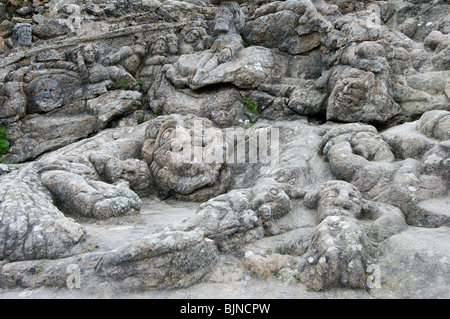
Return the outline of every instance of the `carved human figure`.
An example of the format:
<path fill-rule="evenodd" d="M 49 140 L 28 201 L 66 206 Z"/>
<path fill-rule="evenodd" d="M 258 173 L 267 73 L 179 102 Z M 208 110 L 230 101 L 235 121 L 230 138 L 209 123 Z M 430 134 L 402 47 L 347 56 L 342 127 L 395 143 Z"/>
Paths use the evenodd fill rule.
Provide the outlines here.
<path fill-rule="evenodd" d="M 211 199 L 201 205 L 195 215 L 179 224 L 170 226 L 174 230 L 190 231 L 198 228 L 205 233 L 208 238 L 213 239 L 218 247 L 220 251 L 230 252 L 235 251 L 244 245 L 255 241 L 263 237 L 265 231 L 264 227 L 269 226 L 274 221 L 289 213 L 292 207 L 292 203 L 289 194 L 289 185 L 277 183 L 274 179 L 269 178 L 262 179 L 252 188 L 233 190 L 227 193 Z"/>
<path fill-rule="evenodd" d="M 68 15 L 67 20 L 67 24 L 71 30 L 73 32 L 81 27 L 81 23 L 82 19 L 81 14 L 81 10 L 80 6 L 75 4 L 70 3 L 68 4 L 63 4 L 62 7 L 63 12 Z"/>
<path fill-rule="evenodd" d="M 123 68 L 114 65 L 108 66 L 103 65 L 99 60 L 99 53 L 97 47 L 91 43 L 81 48 L 76 49 L 73 53 L 79 72 L 84 80 L 89 83 L 98 83 L 103 82 L 107 87 L 117 82 L 125 83 L 134 89 L 138 89 L 139 86 L 133 76 Z"/>
<path fill-rule="evenodd" d="M 209 72 L 216 68 L 221 64 L 228 62 L 240 49 L 244 48 L 244 44 L 242 38 L 239 33 L 243 28 L 245 21 L 245 17 L 241 8 L 236 2 L 222 2 L 217 9 L 215 23 L 213 31 L 217 37 L 210 49 L 197 54 L 191 54 L 178 61 L 177 65 L 167 71 L 167 75 L 176 86 L 184 86 L 201 82 L 203 78 L 207 76 Z"/>
<path fill-rule="evenodd" d="M 334 181 L 325 184 L 308 193 L 305 199 L 305 204 L 309 207 L 317 207 L 318 215 L 318 221 L 320 222 L 330 216 L 346 216 L 356 218 L 360 217 L 362 204 L 361 201 L 361 193 L 356 187 L 349 183 L 342 181 Z"/>
<path fill-rule="evenodd" d="M 104 58 L 102 62 L 106 65 L 115 65 L 123 67 L 126 71 L 133 75 L 136 75 L 142 59 L 144 57 L 146 50 L 146 46 L 144 42 L 140 42 L 135 45 L 131 46 L 125 46 L 121 47 L 118 51 L 111 55 Z"/>
<path fill-rule="evenodd" d="M 363 288 L 365 284 L 365 267 L 367 256 L 366 248 L 369 243 L 366 234 L 360 227 L 356 218 L 360 215 L 362 206 L 360 192 L 356 187 L 349 183 L 341 181 L 331 181 L 320 185 L 306 194 L 304 201 L 307 207 L 316 208 L 318 213 L 317 219 L 319 223 L 307 252 L 303 257 L 298 267 L 299 272 L 298 277 L 300 281 L 312 289 L 319 290 L 341 286 L 355 288 Z"/>
<path fill-rule="evenodd" d="M 302 257 L 298 267 L 298 279 L 307 286 L 315 290 L 322 290 L 337 287 L 362 288 L 366 286 L 365 274 L 369 263 L 373 260 L 378 244 L 390 237 L 403 231 L 408 228 L 404 215 L 400 209 L 385 203 L 378 203 L 364 199 L 358 188 L 348 182 L 336 180 L 332 180 L 318 185 L 306 193 L 304 200 L 305 206 L 312 209 L 317 209 L 317 220 L 318 224 L 307 251 Z"/>
<path fill-rule="evenodd" d="M 165 97 L 158 98 L 156 93 L 163 80 L 164 74 L 164 66 L 173 63 L 177 57 L 178 49 L 178 38 L 173 34 L 159 35 L 153 40 L 148 50 L 147 56 L 143 64 L 142 70 L 140 71 L 138 76 L 143 82 L 143 89 L 147 90 L 147 94 L 149 98 L 151 107 L 154 112 L 160 113 L 160 107 L 165 101 Z"/>
<path fill-rule="evenodd" d="M 194 69 L 190 71 L 193 82 L 197 82 L 209 72 L 214 69 L 219 65 L 228 62 L 236 53 L 240 49 L 244 48 L 243 41 L 239 33 L 242 30 L 245 20 L 242 10 L 236 2 L 222 2 L 216 12 L 216 17 L 214 29 L 214 33 L 218 34 L 216 39 L 210 50 L 212 54 L 205 55 L 197 64 L 197 70 Z"/>
<path fill-rule="evenodd" d="M 187 54 L 196 51 L 203 51 L 208 47 L 208 43 L 210 38 L 204 28 L 200 26 L 188 26 L 181 31 L 182 35 L 180 43 L 180 54 Z"/>
<path fill-rule="evenodd" d="M 423 167 L 417 159 L 410 158 L 403 161 L 395 161 L 395 157 L 390 147 L 377 132 L 375 128 L 369 125 L 347 124 L 332 129 L 324 135 L 319 148 L 330 164 L 331 170 L 337 178 L 350 182 L 358 187 L 369 198 L 389 203 L 402 209 L 406 213 L 410 210 L 413 203 L 412 198 L 419 199 L 433 197 L 446 191 L 445 183 L 437 176 L 424 176 Z"/>

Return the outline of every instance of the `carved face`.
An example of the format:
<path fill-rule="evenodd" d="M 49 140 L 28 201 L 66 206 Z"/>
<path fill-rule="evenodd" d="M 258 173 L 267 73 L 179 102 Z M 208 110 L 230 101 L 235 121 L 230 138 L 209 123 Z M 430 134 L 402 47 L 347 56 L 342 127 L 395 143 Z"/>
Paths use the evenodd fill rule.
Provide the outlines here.
<path fill-rule="evenodd" d="M 84 59 L 86 64 L 87 63 L 90 64 L 95 62 L 96 60 L 97 54 L 97 50 L 93 45 L 89 44 L 83 48 L 82 53 Z"/>
<path fill-rule="evenodd" d="M 239 5 L 235 2 L 222 2 L 217 9 L 214 30 L 215 34 L 228 33 L 235 33 L 242 29 L 245 23 L 245 17 L 242 10 Z"/>
<path fill-rule="evenodd" d="M 206 193 L 200 199 L 207 199 L 212 195 L 204 189 L 210 189 L 213 194 L 216 190 L 228 185 L 220 185 L 222 171 L 227 169 L 225 164 L 206 159 L 205 154 L 210 155 L 215 149 L 216 140 L 214 136 L 216 131 L 210 121 L 192 116 L 169 115 L 171 116 L 161 116 L 150 123 L 146 133 L 146 139 L 142 151 L 142 156 L 147 163 L 155 182 L 162 193 L 168 195 L 190 195 L 196 192 Z"/>
<path fill-rule="evenodd" d="M 184 35 L 184 41 L 189 44 L 191 44 L 199 42 L 202 38 L 202 36 L 199 30 L 197 29 L 188 29 Z"/>
<path fill-rule="evenodd" d="M 60 82 L 58 80 L 50 78 L 43 78 L 37 80 L 37 82 L 33 84 L 32 97 L 32 104 L 29 111 L 34 112 L 47 112 L 53 110 L 62 106 L 64 102 L 63 94 Z"/>
<path fill-rule="evenodd" d="M 199 116 L 203 116 L 209 119 L 217 126 L 221 128 L 231 127 L 232 126 L 239 123 L 239 120 L 244 120 L 246 117 L 240 104 L 241 98 L 238 92 L 234 90 L 226 90 L 222 91 L 216 91 L 207 101 L 204 105 L 207 105 L 206 116 L 199 114 Z"/>
<path fill-rule="evenodd" d="M 218 109 L 213 109 L 211 112 L 211 120 L 218 126 L 222 128 L 228 127 L 231 126 L 235 119 L 235 113 L 236 113 L 234 109 L 227 109 L 223 107 L 222 107 Z"/>
<path fill-rule="evenodd" d="M 350 183 L 337 181 L 326 183 L 324 188 L 319 191 L 317 195 L 318 211 L 320 220 L 322 220 L 329 216 L 349 216 L 356 217 L 360 215 L 362 206 L 360 201 L 361 195 L 358 189 Z"/>
<path fill-rule="evenodd" d="M 217 11 L 216 14 L 216 21 L 215 25 L 214 30 L 217 33 L 227 33 L 231 31 L 232 29 L 232 25 L 233 15 L 230 9 L 224 6 L 220 6 Z"/>
<path fill-rule="evenodd" d="M 160 38 L 157 39 L 152 46 L 152 54 L 159 55 L 165 55 L 168 51 L 167 43 L 165 38 L 160 37 Z"/>
<path fill-rule="evenodd" d="M 32 26 L 26 23 L 18 23 L 14 26 L 13 31 L 14 37 L 16 38 L 19 44 L 26 45 L 31 45 L 32 39 Z"/>
<path fill-rule="evenodd" d="M 286 214 L 290 211 L 291 207 L 291 202 L 289 196 L 285 192 L 282 186 L 274 180 L 270 179 L 265 179 L 260 182 L 253 188 L 253 192 L 255 196 L 252 202 L 252 208 L 263 221 L 267 221 L 271 220 L 276 219 Z"/>
<path fill-rule="evenodd" d="M 178 46 L 178 39 L 175 35 L 171 34 L 167 36 L 167 45 L 168 51 L 172 54 L 177 54 L 178 52 L 179 47 Z"/>

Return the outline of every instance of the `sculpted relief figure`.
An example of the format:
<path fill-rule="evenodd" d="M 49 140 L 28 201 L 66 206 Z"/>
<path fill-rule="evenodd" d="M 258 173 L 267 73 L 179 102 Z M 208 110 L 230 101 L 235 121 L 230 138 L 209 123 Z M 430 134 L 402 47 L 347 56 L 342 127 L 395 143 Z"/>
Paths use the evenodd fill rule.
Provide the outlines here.
<path fill-rule="evenodd" d="M 209 72 L 215 69 L 220 65 L 229 61 L 238 51 L 244 47 L 242 38 L 239 33 L 242 29 L 245 22 L 245 18 L 241 8 L 236 2 L 222 2 L 217 9 L 215 23 L 213 32 L 217 36 L 211 48 L 201 53 L 195 53 L 182 56 L 176 65 L 168 70 L 167 75 L 170 80 L 177 86 L 189 86 L 194 89 L 200 87 L 202 82 Z"/>
<path fill-rule="evenodd" d="M 298 267 L 298 279 L 307 286 L 316 290 L 321 290 L 336 287 L 365 288 L 366 283 L 365 274 L 369 263 L 373 260 L 376 247 L 379 242 L 406 229 L 407 227 L 404 216 L 399 209 L 386 204 L 378 205 L 364 200 L 359 190 L 352 184 L 342 181 L 329 181 L 315 187 L 305 195 L 304 202 L 307 207 L 317 209 L 317 218 L 318 224 L 307 251 L 302 257 Z M 364 224 L 360 221 L 363 215 L 365 219 Z"/>
<path fill-rule="evenodd" d="M 160 111 L 160 105 L 164 103 L 164 96 L 161 101 L 157 101 L 157 92 L 162 83 L 164 76 L 165 65 L 173 63 L 174 56 L 179 52 L 178 44 L 178 40 L 175 34 L 169 33 L 164 35 L 157 35 L 149 45 L 147 54 L 143 61 L 142 69 L 139 72 L 138 76 L 143 82 L 143 89 L 147 90 L 147 94 L 149 98 L 153 111 L 156 112 Z"/>
<path fill-rule="evenodd" d="M 256 241 L 264 236 L 265 228 L 272 222 L 289 213 L 292 207 L 289 185 L 278 183 L 273 178 L 267 178 L 259 181 L 253 188 L 234 190 L 211 199 L 200 206 L 196 214 L 191 218 L 177 225 L 171 226 L 174 230 L 191 231 L 197 229 L 203 231 L 207 237 L 213 239 L 221 251 L 228 252 L 236 251 L 244 245 Z"/>
<path fill-rule="evenodd" d="M 206 30 L 203 26 L 199 25 L 193 25 L 191 26 L 186 26 L 181 32 L 182 36 L 180 42 L 180 54 L 186 54 L 191 53 L 195 51 L 202 51 L 208 49 L 212 45 L 211 40 L 213 40 L 212 37 L 209 37 Z"/>
<path fill-rule="evenodd" d="M 146 52 L 146 44 L 142 41 L 138 41 L 138 43 L 132 46 L 125 46 L 121 47 L 118 51 L 104 58 L 102 62 L 107 66 L 112 66 L 114 65 L 123 67 L 126 71 L 135 76 L 137 72 L 140 65 L 141 61 L 144 56 Z"/>
<path fill-rule="evenodd" d="M 448 258 L 448 191 L 450 184 L 450 127 L 448 66 L 449 23 L 439 16 L 447 11 L 446 1 L 378 1 L 345 15 L 331 2 L 346 7 L 350 1 L 297 0 L 277 1 L 166 0 L 116 1 L 106 4 L 67 0 L 55 0 L 45 6 L 37 3 L 5 12 L 9 17 L 0 24 L 0 124 L 6 127 L 10 148 L 0 164 L 0 287 L 52 285 L 65 286 L 65 264 L 79 265 L 83 279 L 95 292 L 186 287 L 203 279 L 209 284 L 235 281 L 285 276 L 286 295 L 333 289 L 317 296 L 404 296 L 411 290 L 420 295 L 428 285 L 443 296 L 448 293 L 448 280 L 442 280 Z M 383 289 L 372 289 L 367 282 L 373 265 L 382 267 Z M 177 224 L 155 228 L 173 220 L 173 209 L 160 209 L 173 205 L 183 209 L 181 216 L 189 218 Z M 163 201 L 169 199 L 200 202 L 194 203 Z M 424 16 L 411 18 L 420 9 Z M 0 2 L 1 13 L 8 8 Z"/>
<path fill-rule="evenodd" d="M 105 86 L 110 86 L 117 82 L 129 84 L 131 88 L 138 89 L 139 87 L 134 77 L 127 71 L 123 67 L 119 67 L 115 65 L 109 66 L 103 65 L 101 60 L 100 60 L 98 48 L 94 44 L 89 44 L 77 49 L 73 53 L 73 58 L 77 65 L 78 71 L 86 83 L 93 84 L 101 83 Z"/>
<path fill-rule="evenodd" d="M 421 213 L 418 203 L 423 199 L 443 196 L 447 191 L 447 183 L 441 176 L 439 165 L 435 168 L 427 170 L 427 162 L 425 158 L 420 158 L 420 154 L 431 154 L 432 150 L 428 153 L 421 147 L 408 157 L 397 161 L 390 145 L 378 134 L 376 129 L 369 125 L 363 125 L 354 123 L 340 126 L 332 129 L 325 134 L 319 146 L 321 152 L 329 162 L 333 174 L 338 178 L 354 184 L 366 196 L 376 201 L 388 203 L 401 209 L 406 216 L 409 223 L 416 225 L 431 226 L 438 226 L 448 223 L 448 218 L 434 220 L 425 217 L 428 213 Z M 394 142 L 390 140 L 391 145 L 395 146 Z"/>
<path fill-rule="evenodd" d="M 189 158 L 184 158 L 183 149 L 188 146 L 182 143 L 187 142 L 191 149 L 193 156 L 197 156 L 193 147 L 204 147 L 204 153 L 211 154 L 215 151 L 216 143 L 220 142 L 214 138 L 216 130 L 208 119 L 186 116 L 171 115 L 157 117 L 148 128 L 145 135 L 145 140 L 142 150 L 142 157 L 148 165 L 155 184 L 158 188 L 162 197 L 174 196 L 178 198 L 201 201 L 218 195 L 227 190 L 230 184 L 230 171 L 225 162 L 215 160 L 208 162 L 201 158 L 194 161 Z M 190 139 L 196 135 L 203 137 L 203 145 L 197 145 L 194 139 Z M 184 135 L 179 133 L 182 126 Z M 195 129 L 203 129 L 197 133 Z M 174 145 L 181 145 L 178 149 Z"/>

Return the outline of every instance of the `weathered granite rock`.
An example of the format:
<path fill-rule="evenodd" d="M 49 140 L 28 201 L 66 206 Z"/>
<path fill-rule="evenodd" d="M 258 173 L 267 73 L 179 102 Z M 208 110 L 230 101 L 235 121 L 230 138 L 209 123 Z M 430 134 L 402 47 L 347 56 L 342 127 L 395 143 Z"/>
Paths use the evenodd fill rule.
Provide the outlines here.
<path fill-rule="evenodd" d="M 363 288 L 365 285 L 365 267 L 367 263 L 365 254 L 364 245 L 366 240 L 365 235 L 359 226 L 355 223 L 354 219 L 347 217 L 331 216 L 324 219 L 318 228 L 312 240 L 308 253 L 304 255 L 298 266 L 299 271 L 298 276 L 299 280 L 309 287 L 315 290 L 319 290 L 328 289 L 332 287 L 340 287 Z"/>
<path fill-rule="evenodd" d="M 97 117 L 97 123 L 96 130 L 101 130 L 105 128 L 115 120 L 130 114 L 142 107 L 141 102 L 142 93 L 135 91 L 124 91 L 118 90 L 116 91 L 112 91 L 91 100 L 87 104 L 87 108 L 89 113 Z"/>
<path fill-rule="evenodd" d="M 448 290 L 449 254 L 448 240 L 449 234 L 448 226 L 435 229 L 411 228 L 397 235 L 393 236 L 381 245 L 380 250 L 380 256 L 377 261 L 381 274 L 380 278 L 381 286 L 377 289 L 371 289 L 371 294 L 376 297 L 401 298 L 448 298 L 449 294 Z"/>
<path fill-rule="evenodd" d="M 364 271 L 367 258 L 365 248 L 367 240 L 366 235 L 355 220 L 361 214 L 361 196 L 357 188 L 350 184 L 339 181 L 332 181 L 321 185 L 306 194 L 304 201 L 306 205 L 311 208 L 317 207 L 319 213 L 317 217 L 319 224 L 309 246 L 308 251 L 302 258 L 298 267 L 298 279 L 309 287 L 316 290 L 326 289 L 337 286 L 346 286 L 354 288 L 364 288 Z"/>
<path fill-rule="evenodd" d="M 171 288 L 181 288 L 188 287 L 202 278 L 214 265 L 218 259 L 217 249 L 211 240 L 204 238 L 204 233 L 197 231 L 190 232 L 167 232 L 155 234 L 131 245 L 119 248 L 115 251 L 106 253 L 95 267 L 96 274 L 111 282 L 118 282 L 127 290 L 141 290 Z"/>
<path fill-rule="evenodd" d="M 182 199 L 202 201 L 218 195 L 226 191 L 230 184 L 230 172 L 222 157 L 224 145 L 222 139 L 221 131 L 214 128 L 209 120 L 192 116 L 185 116 L 171 115 L 169 116 L 161 116 L 149 123 L 145 136 L 145 140 L 142 150 L 142 158 L 148 165 L 153 178 L 162 196 L 175 196 Z"/>
<path fill-rule="evenodd" d="M 19 45 L 27 46 L 31 46 L 32 44 L 32 26 L 28 23 L 16 23 L 12 29 L 12 37 L 16 40 Z"/>
<path fill-rule="evenodd" d="M 445 227 L 449 225 L 448 194 L 450 175 L 449 115 L 450 105 L 449 57 L 450 7 L 446 1 L 409 0 L 405 1 L 291 0 L 287 1 L 113 1 L 106 3 L 82 1 L 38 2 L 22 7 L 0 4 L 0 124 L 6 127 L 11 148 L 0 169 L 0 221 L 0 285 L 36 288 L 43 285 L 64 286 L 69 275 L 67 267 L 77 264 L 91 287 L 115 287 L 119 290 L 176 288 L 188 286 L 204 278 L 223 283 L 269 278 L 321 291 L 338 287 L 364 289 L 374 297 L 415 296 L 414 288 L 425 296 L 445 296 L 444 281 L 430 269 L 445 267 L 445 256 L 438 251 L 438 262 L 424 253 L 434 246 L 443 251 Z M 123 222 L 128 215 L 141 223 L 151 219 L 147 212 L 140 216 L 141 198 L 158 194 L 162 198 L 204 202 L 194 217 L 131 244 L 84 255 L 91 234 L 108 223 Z M 221 142 L 228 128 L 238 132 L 228 142 L 249 141 L 256 136 L 268 136 L 273 162 L 226 163 Z M 368 283 L 379 276 L 372 268 L 381 264 L 381 289 Z M 437 289 L 423 287 L 430 280 Z M 407 278 L 398 274 L 403 264 Z M 244 157 L 250 160 L 252 150 L 246 150 Z M 411 245 L 412 236 L 421 243 Z"/>
<path fill-rule="evenodd" d="M 431 167 L 425 172 L 422 157 L 426 151 L 422 142 L 416 145 L 411 142 L 411 135 L 400 132 L 400 137 L 406 138 L 405 144 L 399 143 L 395 136 L 387 140 L 397 141 L 396 143 L 389 142 L 394 148 L 398 145 L 405 145 L 409 149 L 399 151 L 397 147 L 396 153 L 402 155 L 414 155 L 417 159 L 407 158 L 402 161 L 394 161 L 395 157 L 387 143 L 374 133 L 374 127 L 351 124 L 346 127 L 342 126 L 336 129 L 331 129 L 324 137 L 321 144 L 321 148 L 329 160 L 333 174 L 341 179 L 351 182 L 358 187 L 360 191 L 375 200 L 391 204 L 401 209 L 406 216 L 409 224 L 436 227 L 448 223 L 447 217 L 429 218 L 424 216 L 423 212 L 417 206 L 418 202 L 427 198 L 444 196 L 448 190 L 446 175 L 442 175 L 445 165 L 443 161 L 436 161 L 435 171 Z M 419 141 L 430 141 L 426 138 Z M 428 149 L 436 142 L 432 142 Z M 428 162 L 431 166 L 431 157 Z"/>
<path fill-rule="evenodd" d="M 69 33 L 70 32 L 70 28 L 65 20 L 50 20 L 46 22 L 41 24 L 40 24 L 33 29 L 33 35 L 41 39 L 48 39 L 57 37 L 65 35 Z"/>
<path fill-rule="evenodd" d="M 327 110 L 327 119 L 348 122 L 354 122 L 359 121 L 368 123 L 372 122 L 385 123 L 391 118 L 400 113 L 400 107 L 394 102 L 389 76 L 389 69 L 385 54 L 383 47 L 375 42 L 369 41 L 365 41 L 344 51 L 341 59 L 341 63 L 350 65 L 352 67 L 337 67 L 333 72 L 330 78 L 329 85 L 331 93 L 329 98 Z"/>
<path fill-rule="evenodd" d="M 104 253 L 100 252 L 81 254 L 77 256 L 52 260 L 45 259 L 41 260 L 20 261 L 9 263 L 3 266 L 0 271 L 0 284 L 4 287 L 18 287 L 37 288 L 42 286 L 80 288 L 89 285 L 89 281 L 94 279 L 91 275 L 95 266 L 100 260 Z"/>
<path fill-rule="evenodd" d="M 0 259 L 12 261 L 36 259 L 54 259 L 64 257 L 76 252 L 85 237 L 86 231 L 84 227 L 73 220 L 64 216 L 62 212 L 53 204 L 51 195 L 41 182 L 37 171 L 32 164 L 1 177 L 0 213 L 2 217 L 0 227 Z"/>
<path fill-rule="evenodd" d="M 253 13 L 252 20 L 247 23 L 243 32 L 244 38 L 247 42 L 253 45 L 259 45 L 271 48 L 276 47 L 291 54 L 301 54 L 313 50 L 321 45 L 321 35 L 332 30 L 331 23 L 322 16 L 311 1 L 289 1 L 283 2 L 275 1 L 259 8 Z M 277 27 L 280 24 L 284 26 L 281 28 Z"/>
<path fill-rule="evenodd" d="M 304 200 L 306 207 L 317 208 L 317 222 L 319 223 L 306 252 L 299 263 L 297 278 L 307 286 L 315 290 L 320 290 L 338 286 L 361 288 L 366 286 L 365 273 L 370 260 L 374 257 L 374 249 L 377 243 L 382 242 L 388 238 L 407 229 L 405 218 L 400 210 L 392 206 L 366 201 L 362 202 L 362 197 L 358 189 L 351 184 L 341 181 L 329 181 L 314 188 L 305 195 Z"/>
<path fill-rule="evenodd" d="M 175 226 L 175 229 L 185 230 L 200 229 L 205 232 L 206 237 L 213 239 L 221 251 L 233 251 L 264 236 L 264 226 L 288 213 L 291 208 L 291 202 L 289 197 L 284 190 L 290 187 L 279 183 L 272 179 L 262 179 L 255 187 L 250 189 L 234 190 L 228 193 L 214 198 L 201 205 L 196 215 L 180 224 Z"/>
<path fill-rule="evenodd" d="M 64 212 L 68 214 L 78 215 L 103 219 L 131 214 L 135 214 L 139 212 L 141 207 L 141 202 L 138 196 L 127 187 L 129 186 L 120 184 L 112 185 L 100 181 L 86 180 L 82 176 L 63 170 L 53 169 L 45 172 L 45 167 L 41 174 L 42 183 L 51 193 L 56 205 Z"/>
<path fill-rule="evenodd" d="M 420 122 L 418 124 L 418 130 L 427 136 L 442 141 L 450 139 L 450 112 L 446 111 L 431 111 L 426 113 L 420 118 Z"/>

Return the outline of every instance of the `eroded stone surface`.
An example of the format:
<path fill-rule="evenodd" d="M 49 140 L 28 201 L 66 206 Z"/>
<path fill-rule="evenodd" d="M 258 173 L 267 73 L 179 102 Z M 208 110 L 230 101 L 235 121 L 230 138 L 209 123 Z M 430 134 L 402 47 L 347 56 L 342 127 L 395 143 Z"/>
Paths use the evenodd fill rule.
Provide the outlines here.
<path fill-rule="evenodd" d="M 334 289 L 345 296 L 348 288 L 378 297 L 443 297 L 447 296 L 445 234 L 450 221 L 447 207 L 450 172 L 449 4 L 444 1 L 373 1 L 357 2 L 344 0 L 234 1 L 113 1 L 108 4 L 81 0 L 40 2 L 21 7 L 0 5 L 0 124 L 6 127 L 11 148 L 0 163 L 0 287 L 65 286 L 73 271 L 79 271 L 88 284 L 85 291 L 133 291 L 187 287 L 200 282 L 233 285 L 237 283 L 273 279 L 287 287 L 317 290 L 322 297 Z M 231 150 L 235 150 L 234 140 L 249 142 L 252 136 L 279 137 L 277 161 L 250 163 L 225 162 L 221 153 L 227 130 L 234 130 Z M 140 212 L 147 197 L 199 202 L 198 212 L 185 221 L 175 219 L 172 225 L 149 226 L 150 217 Z M 95 231 L 116 224 L 126 230 L 141 225 L 150 230 L 147 238 L 127 237 L 126 245 L 95 245 Z M 188 162 L 183 150 L 202 149 L 202 157 L 195 153 Z M 372 288 L 380 275 L 372 271 L 379 265 L 382 288 Z M 120 243 L 120 230 L 113 242 Z M 248 148 L 243 158 L 251 159 Z"/>

